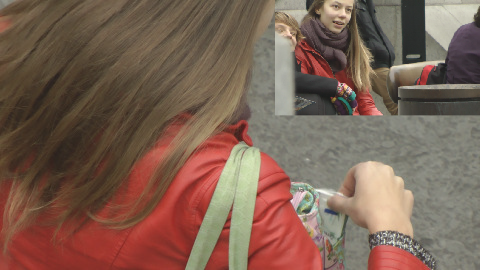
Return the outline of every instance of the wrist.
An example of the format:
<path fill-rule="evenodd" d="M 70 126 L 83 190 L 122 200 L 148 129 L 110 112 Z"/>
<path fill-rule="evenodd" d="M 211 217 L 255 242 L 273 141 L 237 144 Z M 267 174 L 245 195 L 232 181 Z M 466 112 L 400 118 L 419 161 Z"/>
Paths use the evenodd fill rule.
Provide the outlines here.
<path fill-rule="evenodd" d="M 402 249 L 410 253 L 416 257 L 429 268 L 433 270 L 436 269 L 436 261 L 434 257 L 424 248 L 416 241 L 411 237 L 407 235 L 400 233 L 396 231 L 382 231 L 374 233 L 369 235 L 369 242 L 370 250 L 378 246 L 386 245 L 387 246 L 391 246 Z"/>
<path fill-rule="evenodd" d="M 413 238 L 413 227 L 411 222 L 408 217 L 400 218 L 398 216 L 395 218 L 386 218 L 384 215 L 382 218 L 372 219 L 370 221 L 367 225 L 367 229 L 368 229 L 370 234 L 374 234 L 378 232 L 385 231 L 396 231 L 409 236 Z"/>

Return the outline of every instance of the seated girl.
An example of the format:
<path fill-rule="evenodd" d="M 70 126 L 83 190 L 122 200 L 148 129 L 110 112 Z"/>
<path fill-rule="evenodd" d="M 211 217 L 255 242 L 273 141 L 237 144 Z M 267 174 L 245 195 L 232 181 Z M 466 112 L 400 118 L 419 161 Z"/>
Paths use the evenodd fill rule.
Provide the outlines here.
<path fill-rule="evenodd" d="M 330 98 L 335 96 L 337 93 L 337 87 L 339 83 L 336 79 L 302 73 L 300 64 L 295 61 L 295 110 L 297 115 L 336 115 L 337 113 L 333 104 L 331 103 Z M 275 14 L 275 31 L 280 35 L 290 41 L 292 53 L 295 49 L 298 41 L 303 39 L 298 23 L 295 18 L 287 13 L 276 11 Z"/>
<path fill-rule="evenodd" d="M 370 75 L 373 71 L 370 65 L 371 55 L 360 38 L 356 23 L 354 8 L 354 0 L 316 0 L 311 6 L 301 25 L 301 32 L 306 38 L 298 43 L 295 52 L 296 60 L 301 66 L 301 72 L 336 79 L 340 83 L 337 88 L 337 96 L 342 98 L 331 98 L 339 112 L 350 105 L 343 101 L 351 99 L 348 94 L 353 92 L 356 96 L 355 100 L 358 104 L 358 109 L 352 112 L 356 115 L 383 115 L 376 107 L 372 97 L 369 92 L 370 85 Z"/>

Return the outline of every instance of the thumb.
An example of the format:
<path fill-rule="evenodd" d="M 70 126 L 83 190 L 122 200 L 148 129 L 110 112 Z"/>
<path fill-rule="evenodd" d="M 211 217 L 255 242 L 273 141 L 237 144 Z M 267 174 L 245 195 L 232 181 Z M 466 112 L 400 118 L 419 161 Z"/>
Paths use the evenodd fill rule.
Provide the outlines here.
<path fill-rule="evenodd" d="M 348 209 L 347 205 L 349 204 L 350 198 L 344 197 L 336 194 L 328 199 L 327 202 L 328 207 L 334 211 L 337 212 L 346 214 L 346 210 Z"/>

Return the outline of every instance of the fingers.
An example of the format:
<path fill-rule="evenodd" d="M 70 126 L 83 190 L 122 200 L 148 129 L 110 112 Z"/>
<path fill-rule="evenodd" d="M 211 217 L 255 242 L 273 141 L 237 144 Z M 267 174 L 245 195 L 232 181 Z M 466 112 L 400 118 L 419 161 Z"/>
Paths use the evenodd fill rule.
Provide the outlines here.
<path fill-rule="evenodd" d="M 349 214 L 345 212 L 349 209 L 348 206 L 349 198 L 340 196 L 338 195 L 334 195 L 327 200 L 327 204 L 329 208 L 335 211 L 335 212 L 344 213 L 348 215 Z"/>
<path fill-rule="evenodd" d="M 367 228 L 365 221 L 362 217 L 363 215 L 358 213 L 362 210 L 358 208 L 358 204 L 355 203 L 355 198 L 353 197 L 349 198 L 338 195 L 334 195 L 327 200 L 328 207 L 336 212 L 345 214 L 349 216 L 354 223 L 363 228 Z"/>
<path fill-rule="evenodd" d="M 377 162 L 367 162 L 358 164 L 349 170 L 339 191 L 350 198 L 343 198 L 339 196 L 333 196 L 327 203 L 333 210 L 347 214 L 357 225 L 368 228 L 371 233 L 381 230 L 395 230 L 407 234 L 413 234 L 413 229 L 410 220 L 412 214 L 413 204 L 413 194 L 408 190 L 403 189 L 405 184 L 403 178 L 395 175 L 393 168 L 387 165 Z"/>
<path fill-rule="evenodd" d="M 352 197 L 354 195 L 355 191 L 355 186 L 356 182 L 355 179 L 355 175 L 357 168 L 360 164 L 357 164 L 357 165 L 353 167 L 348 171 L 340 188 L 339 187 L 339 192 L 343 194 L 348 197 Z"/>
<path fill-rule="evenodd" d="M 355 193 L 356 185 L 358 180 L 362 181 L 368 175 L 377 173 L 380 169 L 380 168 L 384 167 L 383 169 L 390 175 L 394 176 L 393 168 L 378 162 L 372 161 L 367 161 L 369 162 L 360 163 L 351 168 L 347 173 L 341 186 L 338 191 L 348 197 L 352 197 Z"/>
<path fill-rule="evenodd" d="M 398 176 L 394 176 L 394 180 L 396 183 L 399 189 L 403 190 L 404 188 L 404 182 L 403 178 L 402 178 Z"/>
<path fill-rule="evenodd" d="M 409 217 L 413 216 L 412 215 L 414 202 L 414 198 L 413 193 L 409 190 L 405 190 L 404 193 L 404 197 L 405 199 L 404 204 L 404 208 Z"/>

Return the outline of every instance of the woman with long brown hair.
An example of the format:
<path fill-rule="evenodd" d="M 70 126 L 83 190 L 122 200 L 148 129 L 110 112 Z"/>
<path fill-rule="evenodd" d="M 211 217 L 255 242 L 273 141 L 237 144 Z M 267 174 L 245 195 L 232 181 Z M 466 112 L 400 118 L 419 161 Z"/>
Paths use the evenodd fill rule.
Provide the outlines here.
<path fill-rule="evenodd" d="M 0 258 L 0 269 L 184 269 L 219 177 L 233 147 L 241 141 L 252 144 L 245 119 L 248 112 L 245 96 L 250 74 L 253 46 L 272 18 L 274 1 L 185 0 L 181 1 L 133 0 L 19 0 L 0 11 L 4 30 L 0 35 L 0 205 L 1 242 L 4 251 Z M 322 267 L 321 257 L 290 204 L 289 179 L 272 159 L 263 153 L 247 265 L 253 269 L 314 269 Z M 354 220 L 374 233 L 388 229 L 413 235 L 410 219 L 413 198 L 412 193 L 403 189 L 401 178 L 394 176 L 388 166 L 366 162 L 352 169 L 341 191 L 350 198 L 333 198 L 332 207 L 350 214 Z M 226 269 L 228 265 L 228 240 L 230 221 L 226 222 L 206 269 Z M 383 195 L 374 197 L 360 191 L 353 195 L 356 186 L 373 185 Z M 424 263 L 396 247 L 399 254 L 418 266 Z M 384 207 L 378 210 L 370 205 L 380 202 Z M 384 261 L 377 254 L 371 260 Z M 381 246 L 375 253 L 383 253 Z"/>
<path fill-rule="evenodd" d="M 352 114 L 369 115 L 382 115 L 376 107 L 372 97 L 369 92 L 371 86 L 370 75 L 373 71 L 370 65 L 371 59 L 371 54 L 361 40 L 356 22 L 355 0 L 314 0 L 301 24 L 301 30 L 305 38 L 298 45 L 295 51 L 297 60 L 301 65 L 301 69 L 303 73 L 322 76 L 338 80 L 337 95 L 331 98 L 338 110 L 344 106 L 349 107 L 346 103 L 342 105 L 338 100 L 342 98 L 349 99 L 354 98 L 357 102 L 352 107 L 358 104 L 358 108 Z M 356 95 L 346 94 L 352 92 Z"/>

